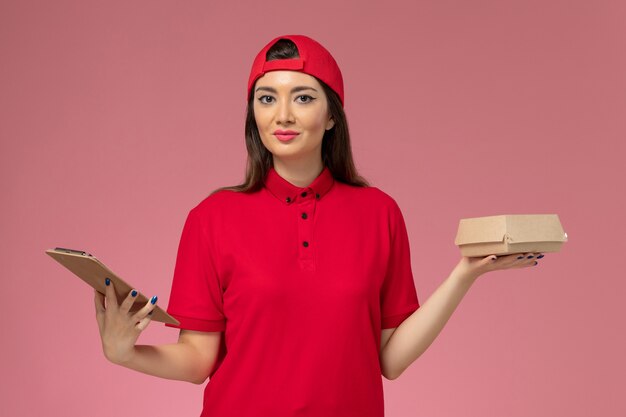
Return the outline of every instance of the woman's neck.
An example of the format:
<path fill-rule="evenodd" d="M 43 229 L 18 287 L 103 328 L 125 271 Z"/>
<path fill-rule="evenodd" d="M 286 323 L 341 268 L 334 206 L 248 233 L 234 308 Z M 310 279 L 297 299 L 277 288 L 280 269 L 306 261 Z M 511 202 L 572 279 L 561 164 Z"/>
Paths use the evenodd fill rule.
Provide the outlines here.
<path fill-rule="evenodd" d="M 304 164 L 301 162 L 295 163 L 291 163 L 274 159 L 274 168 L 278 175 L 290 183 L 298 187 L 306 187 L 312 183 L 317 178 L 324 168 L 324 166 L 321 159 L 308 164 Z"/>

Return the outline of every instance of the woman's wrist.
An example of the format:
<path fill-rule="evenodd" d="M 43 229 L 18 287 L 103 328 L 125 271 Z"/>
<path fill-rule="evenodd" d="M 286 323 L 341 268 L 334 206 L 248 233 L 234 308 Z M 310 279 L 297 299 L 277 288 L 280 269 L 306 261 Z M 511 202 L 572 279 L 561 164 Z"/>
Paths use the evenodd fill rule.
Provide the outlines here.
<path fill-rule="evenodd" d="M 121 353 L 119 352 L 115 352 L 114 350 L 105 348 L 105 357 L 111 362 L 117 365 L 125 366 L 127 364 L 132 362 L 136 354 L 136 348 L 134 345 L 129 351 Z"/>
<path fill-rule="evenodd" d="M 479 272 L 469 269 L 463 259 L 461 259 L 452 272 L 451 277 L 453 280 L 462 285 L 471 286 L 481 275 Z"/>

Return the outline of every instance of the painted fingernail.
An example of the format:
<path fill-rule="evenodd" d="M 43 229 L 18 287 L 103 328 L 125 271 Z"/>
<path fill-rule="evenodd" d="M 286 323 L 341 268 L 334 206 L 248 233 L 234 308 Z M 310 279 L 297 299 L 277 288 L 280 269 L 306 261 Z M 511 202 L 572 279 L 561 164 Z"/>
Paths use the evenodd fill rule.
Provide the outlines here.
<path fill-rule="evenodd" d="M 529 259 L 534 257 L 534 255 L 529 255 L 527 258 Z"/>
<path fill-rule="evenodd" d="M 521 259 L 525 257 L 523 256 L 518 256 L 517 259 Z"/>
<path fill-rule="evenodd" d="M 105 283 L 108 287 L 110 284 L 110 280 L 107 276 L 107 278 L 105 278 Z"/>
<path fill-rule="evenodd" d="M 135 290 L 134 289 L 131 293 L 131 296 L 134 297 L 137 295 L 137 291 Z"/>
<path fill-rule="evenodd" d="M 152 297 L 151 302 L 153 304 L 155 304 L 158 298 L 156 295 Z"/>
<path fill-rule="evenodd" d="M 538 256 L 537 255 L 537 259 L 540 259 L 544 257 L 544 255 L 542 254 Z"/>

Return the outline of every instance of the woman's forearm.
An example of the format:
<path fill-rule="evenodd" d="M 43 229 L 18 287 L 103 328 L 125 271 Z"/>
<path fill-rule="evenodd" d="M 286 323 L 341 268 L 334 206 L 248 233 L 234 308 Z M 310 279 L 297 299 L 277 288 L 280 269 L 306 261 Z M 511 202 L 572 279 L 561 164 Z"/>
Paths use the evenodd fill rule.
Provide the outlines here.
<path fill-rule="evenodd" d="M 136 345 L 132 356 L 128 361 L 114 363 L 146 374 L 168 379 L 185 381 L 197 384 L 202 384 L 206 379 L 209 370 L 204 368 L 201 357 L 197 352 L 195 347 L 189 344 L 179 342 L 174 344 L 154 345 Z"/>
<path fill-rule="evenodd" d="M 393 333 L 383 351 L 381 357 L 381 364 L 384 373 L 390 379 L 395 379 L 428 348 L 439 334 L 475 280 L 476 279 L 463 275 L 455 269 L 450 275 L 436 290 L 425 303 L 399 325 Z"/>

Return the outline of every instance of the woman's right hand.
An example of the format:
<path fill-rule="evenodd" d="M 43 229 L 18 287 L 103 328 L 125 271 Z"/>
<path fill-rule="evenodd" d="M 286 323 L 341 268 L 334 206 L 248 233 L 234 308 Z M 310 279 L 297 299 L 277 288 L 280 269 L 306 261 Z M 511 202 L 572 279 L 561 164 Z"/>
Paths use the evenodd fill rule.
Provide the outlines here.
<path fill-rule="evenodd" d="M 105 304 L 105 296 L 94 289 L 95 297 L 96 319 L 98 323 L 104 354 L 109 361 L 118 364 L 130 361 L 134 352 L 134 346 L 140 334 L 151 322 L 151 314 L 155 307 L 157 296 L 152 297 L 143 308 L 134 313 L 129 312 L 134 302 L 137 292 L 132 290 L 122 303 L 118 305 L 114 286 L 112 281 L 107 278 L 110 285 L 106 285 L 106 308 Z"/>

